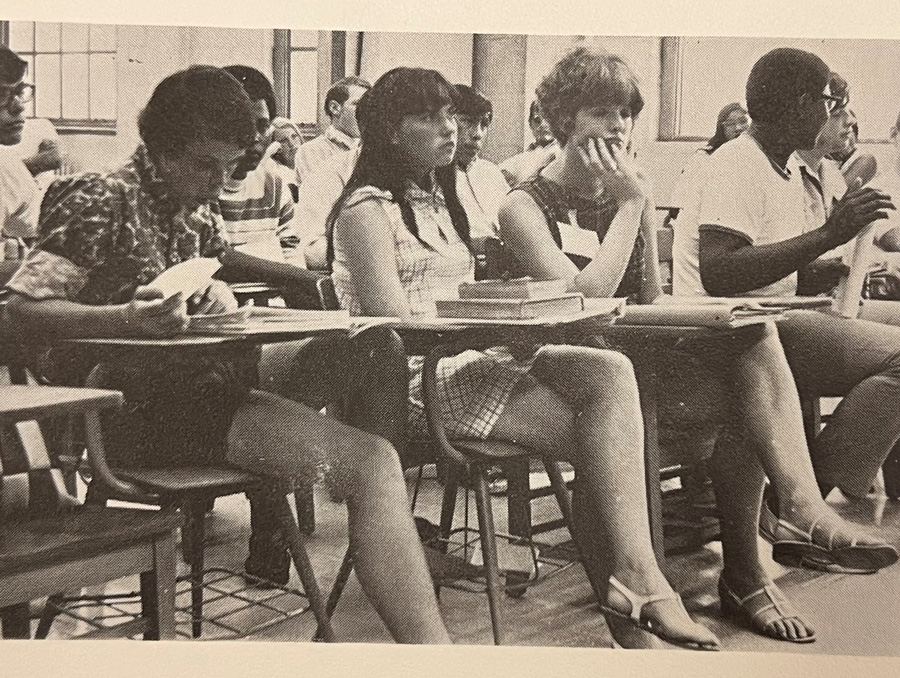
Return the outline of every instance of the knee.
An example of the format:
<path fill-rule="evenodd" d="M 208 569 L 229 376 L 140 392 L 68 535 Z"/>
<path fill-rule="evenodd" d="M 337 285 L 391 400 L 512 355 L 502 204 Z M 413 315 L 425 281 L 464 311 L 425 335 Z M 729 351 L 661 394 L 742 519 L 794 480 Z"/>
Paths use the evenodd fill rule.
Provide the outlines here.
<path fill-rule="evenodd" d="M 633 365 L 630 359 L 623 354 L 612 350 L 596 349 L 588 349 L 588 353 L 583 357 L 584 367 L 593 383 L 611 389 L 637 392 L 637 384 Z"/>
<path fill-rule="evenodd" d="M 340 459 L 333 464 L 334 480 L 337 486 L 352 494 L 357 490 L 370 484 L 384 485 L 385 479 L 393 476 L 402 477 L 402 471 L 398 453 L 388 440 L 375 435 L 360 432 L 359 439 L 346 447 Z"/>

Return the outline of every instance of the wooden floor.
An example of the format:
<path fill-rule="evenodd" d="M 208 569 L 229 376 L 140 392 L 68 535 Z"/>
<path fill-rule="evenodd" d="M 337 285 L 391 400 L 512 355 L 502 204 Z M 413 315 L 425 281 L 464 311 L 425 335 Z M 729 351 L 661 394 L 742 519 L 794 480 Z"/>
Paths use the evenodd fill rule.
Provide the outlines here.
<path fill-rule="evenodd" d="M 721 562 L 718 546 L 715 542 L 692 553 L 668 558 L 667 572 L 674 587 L 682 593 L 689 612 L 719 635 L 725 650 L 883 656 L 899 654 L 900 630 L 895 619 L 900 583 L 900 565 L 872 576 L 830 575 L 782 568 L 768 560 L 772 575 L 798 608 L 805 611 L 819 634 L 817 643 L 797 645 L 767 639 L 719 616 L 716 582 Z M 572 567 L 533 585 L 521 599 L 505 598 L 509 645 L 609 647 L 610 638 L 581 567 Z M 240 570 L 245 557 L 248 532 L 248 505 L 243 497 L 220 499 L 207 519 L 207 564 Z M 345 508 L 329 499 L 327 492 L 317 491 L 317 529 L 310 546 L 313 563 L 322 586 L 330 587 L 346 546 Z M 490 644 L 491 637 L 486 598 L 480 594 L 444 589 L 440 598 L 441 609 L 454 641 L 465 644 Z M 345 642 L 392 642 L 353 577 L 344 593 L 333 622 L 339 639 Z M 872 495 L 863 502 L 851 504 L 836 496 L 833 503 L 842 514 L 862 524 L 879 525 L 893 544 L 900 544 L 900 503 L 887 502 L 882 494 Z M 291 641 L 308 640 L 315 629 L 308 613 L 253 636 L 253 640 Z M 439 509 L 440 488 L 434 480 L 425 481 L 416 513 L 436 522 Z M 51 638 L 62 638 L 80 634 L 86 625 L 61 617 L 54 625 Z M 499 530 L 503 527 L 505 508 L 503 498 L 494 498 Z M 119 581 L 106 587 L 106 591 L 133 588 L 133 581 Z M 210 640 L 221 637 L 213 627 L 203 636 Z M 554 509 L 549 500 L 536 510 L 548 513 Z M 564 535 L 556 532 L 546 538 L 562 540 Z M 231 622 L 241 622 L 240 613 Z M 763 544 L 766 557 L 771 550 Z"/>

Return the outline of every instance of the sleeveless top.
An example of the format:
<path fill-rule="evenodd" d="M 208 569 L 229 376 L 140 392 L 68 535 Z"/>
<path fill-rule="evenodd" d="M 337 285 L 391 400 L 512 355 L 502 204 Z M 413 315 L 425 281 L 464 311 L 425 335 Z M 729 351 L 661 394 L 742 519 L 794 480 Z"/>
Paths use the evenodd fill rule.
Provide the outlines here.
<path fill-rule="evenodd" d="M 603 194 L 598 201 L 573 194 L 558 184 L 539 174 L 535 177 L 516 186 L 513 190 L 521 190 L 531 196 L 544 215 L 551 234 L 558 247 L 562 248 L 562 241 L 558 223 L 572 224 L 571 215 L 575 214 L 576 227 L 596 232 L 599 242 L 603 241 L 618 210 L 618 205 L 614 199 Z M 624 276 L 613 296 L 636 300 L 640 294 L 644 273 L 644 238 L 639 230 Z M 580 270 L 590 262 L 589 258 L 573 255 L 567 255 Z"/>

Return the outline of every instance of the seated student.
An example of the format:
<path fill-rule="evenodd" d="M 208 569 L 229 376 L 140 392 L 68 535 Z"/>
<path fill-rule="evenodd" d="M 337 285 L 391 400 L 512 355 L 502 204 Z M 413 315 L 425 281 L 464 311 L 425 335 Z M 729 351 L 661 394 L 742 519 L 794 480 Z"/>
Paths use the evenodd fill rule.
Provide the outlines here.
<path fill-rule="evenodd" d="M 332 84 L 325 96 L 324 109 L 332 122 L 321 135 L 301 145 L 297 153 L 295 162 L 298 179 L 302 185 L 306 181 L 310 174 L 336 156 L 345 156 L 356 152 L 359 144 L 359 130 L 355 116 L 356 107 L 361 97 L 371 86 L 369 82 L 356 76 L 347 76 Z"/>
<path fill-rule="evenodd" d="M 457 194 L 470 222 L 470 234 L 472 238 L 497 236 L 497 214 L 500 205 L 508 190 L 507 184 L 498 168 L 494 163 L 479 157 L 493 118 L 493 106 L 489 100 L 469 86 L 459 84 L 454 86 L 459 94 L 456 113 L 458 130 L 457 145 L 455 156 Z"/>
<path fill-rule="evenodd" d="M 508 187 L 496 165 L 479 157 L 493 118 L 493 105 L 484 96 L 466 85 L 455 85 L 459 95 L 457 107 L 457 117 L 459 132 L 455 160 L 459 198 L 470 222 L 472 238 L 497 236 L 497 212 Z M 333 159 L 319 171 L 312 172 L 305 183 L 298 208 L 298 223 L 302 225 L 301 239 L 308 268 L 326 269 L 326 223 L 328 215 L 347 183 L 359 156 L 357 152 Z"/>
<path fill-rule="evenodd" d="M 197 256 L 218 256 L 226 247 L 225 235 L 212 204 L 255 136 L 253 104 L 238 82 L 222 69 L 196 65 L 161 81 L 139 119 L 142 144 L 124 167 L 108 175 L 87 175 L 59 180 L 50 188 L 42 211 L 39 242 L 8 287 L 14 292 L 8 311 L 12 319 L 36 338 L 117 336 L 168 337 L 185 330 L 189 313 L 212 313 L 236 307 L 236 302 L 221 282 L 186 301 L 179 293 L 166 300 L 145 286 L 168 267 Z M 407 502 L 405 486 L 396 452 L 386 440 L 347 426 L 295 402 L 254 389 L 256 354 L 251 347 L 240 353 L 202 359 L 174 356 L 161 361 L 118 364 L 111 368 L 111 386 L 124 391 L 127 405 L 104 422 L 104 436 L 115 462 L 150 466 L 225 462 L 276 477 L 312 477 L 323 471 L 347 498 L 350 537 L 361 584 L 395 639 L 400 642 L 447 643 L 448 637 L 438 611 L 431 580 Z M 62 383 L 78 383 L 92 366 L 89 362 L 55 348 L 44 359 L 49 376 Z"/>
<path fill-rule="evenodd" d="M 299 181 L 295 170 L 296 153 L 302 142 L 302 137 L 298 128 L 295 123 L 287 118 L 281 117 L 275 117 L 272 121 L 272 143 L 274 147 L 271 157 L 275 162 L 275 166 L 285 182 L 289 187 L 295 204 L 299 196 Z"/>
<path fill-rule="evenodd" d="M 580 48 L 567 55 L 537 87 L 538 98 L 560 143 L 560 153 L 537 177 L 511 190 L 500 213 L 501 233 L 521 272 L 542 279 L 570 280 L 570 289 L 591 296 L 624 296 L 641 303 L 651 303 L 660 293 L 653 210 L 648 188 L 635 168 L 630 151 L 632 127 L 644 104 L 635 77 L 620 58 Z M 725 444 L 717 445 L 709 464 L 721 517 L 724 566 L 719 585 L 722 606 L 748 620 L 759 632 L 785 641 L 806 642 L 815 638 L 811 626 L 792 609 L 760 563 L 756 535 L 765 474 L 773 481 L 782 517 L 790 516 L 799 533 L 811 532 L 812 550 L 833 552 L 858 540 L 876 548 L 858 548 L 853 556 L 869 557 L 870 571 L 890 559 L 892 550 L 879 540 L 864 537 L 839 518 L 818 494 L 808 454 L 801 454 L 805 441 L 798 396 L 774 328 L 766 326 L 742 345 L 734 340 L 711 342 L 680 350 L 673 360 L 689 369 L 675 369 L 661 393 L 689 401 L 685 409 L 694 410 L 697 389 L 730 396 L 737 403 L 725 429 Z M 588 229 L 598 233 L 594 251 L 570 258 L 562 251 L 564 229 Z"/>
<path fill-rule="evenodd" d="M 688 288 L 717 296 L 789 296 L 796 293 L 798 273 L 827 253 L 847 242 L 874 221 L 885 218 L 894 207 L 888 195 L 871 187 L 851 188 L 834 207 L 824 223 L 810 224 L 811 213 L 795 150 L 812 148 L 830 112 L 843 100 L 832 95 L 829 86 L 830 69 L 815 54 L 784 47 L 767 53 L 753 66 L 747 84 L 747 104 L 753 122 L 748 133 L 724 145 L 710 159 L 713 171 L 704 187 L 699 216 L 693 225 L 679 223 L 679 227 L 698 229 L 699 257 L 691 262 L 689 252 L 675 251 L 695 280 Z M 888 453 L 900 439 L 900 329 L 865 320 L 850 320 L 823 313 L 797 311 L 778 323 L 779 335 L 801 395 L 812 397 L 843 392 L 844 398 L 812 446 L 813 465 L 823 496 L 836 486 L 849 497 L 866 495 Z M 879 304 L 866 302 L 861 311 L 862 318 L 879 316 Z"/>
<path fill-rule="evenodd" d="M 449 435 L 515 441 L 547 455 L 568 458 L 577 470 L 579 481 L 574 500 L 579 539 L 587 556 L 587 567 L 616 640 L 627 647 L 638 643 L 631 629 L 645 628 L 668 641 L 700 649 L 716 649 L 719 643 L 712 633 L 692 621 L 659 569 L 650 543 L 643 472 L 643 429 L 635 378 L 629 360 L 612 351 L 568 346 L 545 346 L 528 360 L 516 361 L 506 348 L 466 352 L 441 362 L 440 407 Z M 438 72 L 424 69 L 396 68 L 383 75 L 359 103 L 358 114 L 362 135 L 362 151 L 355 169 L 329 220 L 330 249 L 335 284 L 342 304 L 355 314 L 419 318 L 435 312 L 433 302 L 438 290 L 473 279 L 474 267 L 467 217 L 457 197 L 453 161 L 457 139 L 456 91 Z M 421 384 L 422 358 L 412 358 L 410 412 L 412 426 L 424 430 Z"/>
<path fill-rule="evenodd" d="M 710 155 L 726 142 L 737 137 L 749 127 L 750 120 L 746 110 L 737 102 L 728 104 L 721 109 L 718 115 L 715 133 L 709 140 L 706 145 L 698 149 L 691 156 L 676 181 L 670 198 L 667 204 L 673 207 L 681 209 L 686 207 L 690 203 L 698 199 L 699 187 L 703 184 L 698 178 Z"/>
<path fill-rule="evenodd" d="M 19 154 L 12 148 L 21 141 L 25 120 L 25 104 L 33 98 L 34 86 L 24 81 L 27 71 L 27 62 L 4 46 L 0 45 L 0 224 L 3 240 L 10 244 L 9 250 L 16 255 L 5 258 L 19 259 L 19 243 L 33 239 L 36 233 L 41 199 L 37 184 Z M 4 251 L 0 249 L 0 259 L 4 259 Z"/>
<path fill-rule="evenodd" d="M 558 146 L 544 115 L 541 111 L 537 99 L 530 104 L 528 121 L 534 140 L 523 153 L 511 157 L 501 163 L 499 167 L 509 186 L 514 187 L 519 183 L 533 176 L 553 158 L 558 150 Z"/>
<path fill-rule="evenodd" d="M 269 144 L 272 119 L 276 117 L 276 102 L 271 84 L 263 74 L 254 68 L 237 65 L 223 69 L 241 82 L 253 102 L 256 131 L 255 143 L 247 149 L 224 188 L 218 202 L 230 243 L 240 251 L 264 259 L 291 263 L 302 267 L 304 263 L 294 228 L 294 210 L 293 197 L 273 159 L 264 157 Z"/>

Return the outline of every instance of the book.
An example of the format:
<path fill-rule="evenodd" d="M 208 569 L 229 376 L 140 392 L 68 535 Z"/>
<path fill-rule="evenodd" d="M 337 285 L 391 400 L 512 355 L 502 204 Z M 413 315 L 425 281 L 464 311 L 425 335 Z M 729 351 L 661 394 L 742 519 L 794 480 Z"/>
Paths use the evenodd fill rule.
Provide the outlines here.
<path fill-rule="evenodd" d="M 186 298 L 199 291 L 204 290 L 212 284 L 212 278 L 222 265 L 216 258 L 194 258 L 182 262 L 165 270 L 151 282 L 147 284 L 149 288 L 159 290 L 165 298 L 169 298 L 179 292 Z"/>
<path fill-rule="evenodd" d="M 511 319 L 531 319 L 571 314 L 583 311 L 585 308 L 583 295 L 579 293 L 572 293 L 555 296 L 536 298 L 503 298 L 439 299 L 435 301 L 438 318 Z"/>
<path fill-rule="evenodd" d="M 507 280 L 495 279 L 460 283 L 458 291 L 459 299 L 525 299 L 558 296 L 566 294 L 568 285 L 566 281 L 561 279 L 547 280 L 535 280 L 530 277 L 524 277 Z"/>

